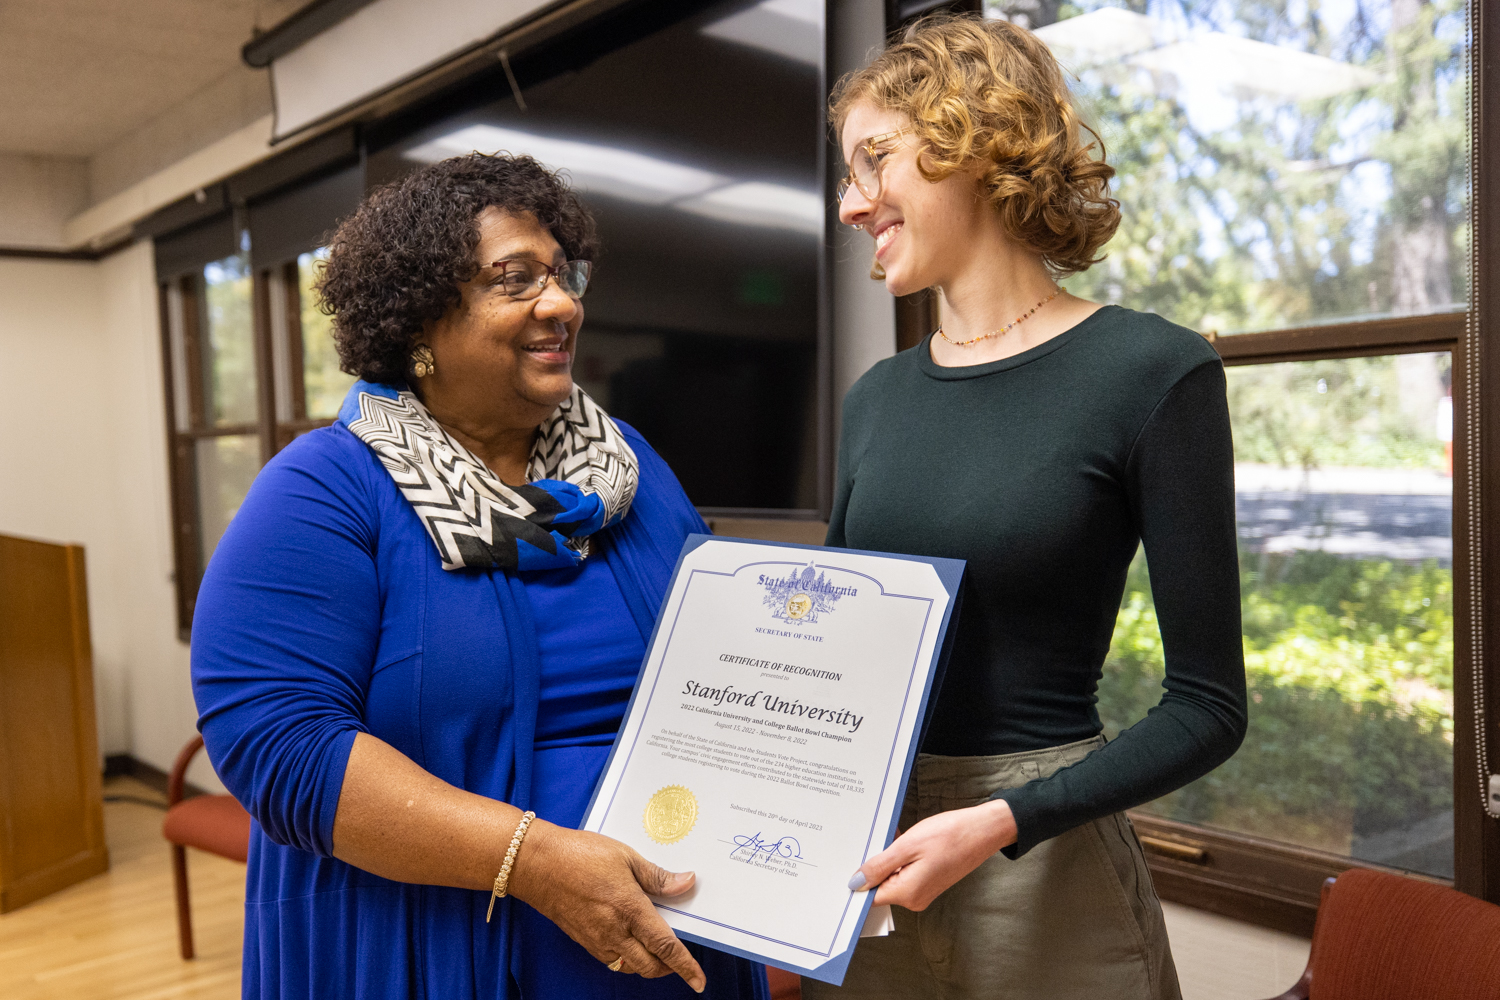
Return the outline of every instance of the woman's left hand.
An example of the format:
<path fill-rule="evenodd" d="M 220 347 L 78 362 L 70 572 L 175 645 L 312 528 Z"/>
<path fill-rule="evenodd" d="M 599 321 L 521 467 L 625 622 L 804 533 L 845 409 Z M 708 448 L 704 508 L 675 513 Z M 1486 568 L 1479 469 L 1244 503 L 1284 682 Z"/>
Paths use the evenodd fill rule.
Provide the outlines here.
<path fill-rule="evenodd" d="M 894 904 L 913 911 L 925 910 L 936 898 L 1002 848 L 1017 841 L 1017 827 L 1009 806 L 1004 800 L 992 800 L 977 806 L 942 812 L 921 821 L 897 837 L 887 849 L 866 861 L 851 880 L 850 889 L 864 890 L 877 887 L 874 905 Z"/>

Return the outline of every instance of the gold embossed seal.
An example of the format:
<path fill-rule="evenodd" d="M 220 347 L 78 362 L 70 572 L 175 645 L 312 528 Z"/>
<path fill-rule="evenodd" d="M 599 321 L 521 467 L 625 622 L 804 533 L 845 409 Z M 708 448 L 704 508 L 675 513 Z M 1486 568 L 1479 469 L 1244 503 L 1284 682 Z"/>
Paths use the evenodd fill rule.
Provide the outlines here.
<path fill-rule="evenodd" d="M 695 825 L 698 813 L 697 801 L 692 792 L 681 785 L 670 785 L 662 788 L 651 797 L 646 806 L 643 818 L 645 830 L 652 840 L 660 844 L 671 844 L 681 840 L 689 834 Z"/>

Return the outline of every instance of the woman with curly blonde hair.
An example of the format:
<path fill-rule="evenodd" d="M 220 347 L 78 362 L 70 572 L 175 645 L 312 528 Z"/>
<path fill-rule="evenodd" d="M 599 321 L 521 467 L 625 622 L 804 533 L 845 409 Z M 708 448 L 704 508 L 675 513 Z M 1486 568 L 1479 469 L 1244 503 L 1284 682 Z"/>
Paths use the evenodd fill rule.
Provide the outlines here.
<path fill-rule="evenodd" d="M 941 291 L 942 325 L 918 345 L 874 366 L 846 396 L 830 545 L 967 559 L 964 601 L 947 670 L 906 795 L 898 839 L 855 871 L 849 886 L 894 906 L 895 933 L 861 941 L 842 989 L 804 980 L 806 996 L 1169 1000 L 1180 996 L 1159 903 L 1126 810 L 1178 789 L 1228 759 L 1244 737 L 1246 702 L 1240 627 L 1231 440 L 1222 364 L 1203 338 L 1156 316 L 1086 301 L 1062 291 L 1057 280 L 1095 264 L 1120 220 L 1101 143 L 1078 120 L 1056 60 L 1035 36 L 1004 21 L 940 17 L 923 20 L 864 69 L 840 81 L 830 110 L 850 172 L 840 191 L 840 218 L 874 237 L 877 275 L 895 296 L 932 288 Z M 1164 694 L 1146 718 L 1106 744 L 1094 699 L 1130 563 L 1139 544 L 1144 544 L 1165 651 Z"/>

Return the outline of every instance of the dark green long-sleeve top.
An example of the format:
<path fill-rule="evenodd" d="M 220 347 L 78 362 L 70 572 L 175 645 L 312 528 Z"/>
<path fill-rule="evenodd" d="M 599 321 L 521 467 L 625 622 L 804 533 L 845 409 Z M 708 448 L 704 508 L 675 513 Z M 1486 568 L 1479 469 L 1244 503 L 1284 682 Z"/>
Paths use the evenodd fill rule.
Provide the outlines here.
<path fill-rule="evenodd" d="M 1110 305 L 1032 350 L 997 362 L 949 369 L 933 363 L 927 342 L 874 365 L 846 396 L 836 492 L 828 545 L 965 559 L 969 567 L 952 655 L 921 751 L 949 756 L 994 755 L 1047 748 L 1094 737 L 1101 729 L 1095 695 L 1133 554 L 1143 542 L 1165 651 L 1164 697 L 1148 716 L 1073 767 L 996 795 L 1008 801 L 1020 832 L 1012 857 L 1077 825 L 1164 795 L 1215 768 L 1238 748 L 1246 726 L 1246 695 L 1240 623 L 1231 438 L 1223 369 L 1216 352 L 1197 334 L 1159 318 Z"/>

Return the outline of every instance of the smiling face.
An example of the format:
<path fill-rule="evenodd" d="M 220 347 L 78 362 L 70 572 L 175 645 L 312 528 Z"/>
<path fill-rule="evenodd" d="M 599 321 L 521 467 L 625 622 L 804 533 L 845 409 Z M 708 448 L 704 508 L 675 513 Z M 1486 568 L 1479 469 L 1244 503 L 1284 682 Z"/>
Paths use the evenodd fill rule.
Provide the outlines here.
<path fill-rule="evenodd" d="M 839 218 L 845 224 L 861 227 L 875 237 L 876 257 L 884 270 L 888 291 L 899 296 L 944 283 L 964 265 L 983 227 L 995 227 L 994 212 L 980 196 L 977 170 L 960 170 L 935 183 L 927 180 L 918 169 L 917 138 L 910 132 L 876 146 L 876 159 L 881 169 L 881 192 L 874 201 L 852 184 L 840 205 Z M 842 147 L 846 165 L 869 137 L 893 132 L 910 124 L 899 111 L 881 109 L 863 101 L 852 106 L 842 128 Z"/>
<path fill-rule="evenodd" d="M 439 421 L 454 428 L 536 428 L 569 396 L 573 387 L 571 368 L 584 311 L 581 301 L 570 298 L 550 279 L 539 296 L 521 301 L 508 297 L 499 285 L 500 269 L 488 266 L 491 262 L 527 258 L 555 266 L 566 262 L 566 253 L 554 237 L 529 213 L 513 214 L 489 207 L 476 218 L 480 236 L 475 259 L 482 266 L 474 278 L 460 286 L 461 301 L 425 330 L 418 340 L 432 348 L 435 374 L 414 381 L 414 389 Z"/>

